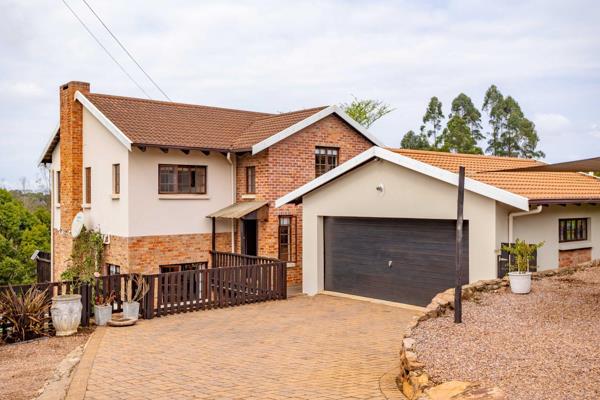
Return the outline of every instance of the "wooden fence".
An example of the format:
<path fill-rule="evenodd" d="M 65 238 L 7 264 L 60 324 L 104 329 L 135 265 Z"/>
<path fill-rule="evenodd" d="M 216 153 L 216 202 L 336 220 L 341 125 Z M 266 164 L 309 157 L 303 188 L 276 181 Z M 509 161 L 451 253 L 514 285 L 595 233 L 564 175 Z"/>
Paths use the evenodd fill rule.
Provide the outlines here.
<path fill-rule="evenodd" d="M 52 278 L 51 275 L 51 254 L 37 250 L 36 250 L 30 258 L 36 262 L 36 269 L 37 283 L 50 282 Z"/>
<path fill-rule="evenodd" d="M 252 256 L 235 253 L 223 252 L 215 251 L 211 251 L 212 267 L 228 267 L 248 265 L 257 265 L 275 263 L 282 262 L 278 259 L 256 256 Z"/>
<path fill-rule="evenodd" d="M 178 313 L 234 306 L 263 301 L 287 299 L 287 267 L 285 262 L 274 259 L 241 255 L 232 253 L 212 252 L 213 268 L 204 268 L 186 271 L 143 275 L 149 286 L 149 290 L 142 300 L 140 310 L 142 317 L 148 319 Z M 71 292 L 82 295 L 82 308 L 81 326 L 88 326 L 93 313 L 94 296 L 107 296 L 114 292 L 113 313 L 122 312 L 122 303 L 126 300 L 125 291 L 133 277 L 130 273 L 97 277 L 92 285 L 84 284 L 76 285 L 72 282 L 49 282 L 30 285 L 16 285 L 11 287 L 18 293 L 23 293 L 33 286 L 41 290 L 47 290 L 48 302 L 54 296 Z M 0 336 L 3 336 L 11 326 L 0 317 Z M 8 290 L 9 286 L 0 286 L 0 291 Z M 53 330 L 50 322 L 48 326 L 49 334 Z"/>

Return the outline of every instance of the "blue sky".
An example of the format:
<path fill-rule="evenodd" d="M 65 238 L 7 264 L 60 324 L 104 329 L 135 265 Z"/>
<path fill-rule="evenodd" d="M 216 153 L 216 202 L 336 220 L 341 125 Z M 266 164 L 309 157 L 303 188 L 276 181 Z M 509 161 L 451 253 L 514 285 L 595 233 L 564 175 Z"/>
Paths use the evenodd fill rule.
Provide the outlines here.
<path fill-rule="evenodd" d="M 518 100 L 526 115 L 536 123 L 547 162 L 600 156 L 600 3 L 592 1 L 549 2 L 505 1 L 501 2 L 303 1 L 214 1 L 109 1 L 87 0 L 174 101 L 274 112 L 350 101 L 352 96 L 381 99 L 396 109 L 370 129 L 389 146 L 397 146 L 406 130 L 418 129 L 429 97 L 436 95 L 442 100 L 447 115 L 451 100 L 461 92 L 468 94 L 480 108 L 486 88 L 493 83 Z M 1 1 L 0 21 L 0 186 L 18 187 L 21 176 L 27 178 L 33 188 L 38 171 L 36 161 L 58 119 L 58 86 L 70 80 L 91 81 L 92 91 L 138 97 L 144 96 L 98 47 L 60 1 Z M 113 53 L 156 100 L 161 96 L 118 48 L 80 0 L 67 0 Z"/>

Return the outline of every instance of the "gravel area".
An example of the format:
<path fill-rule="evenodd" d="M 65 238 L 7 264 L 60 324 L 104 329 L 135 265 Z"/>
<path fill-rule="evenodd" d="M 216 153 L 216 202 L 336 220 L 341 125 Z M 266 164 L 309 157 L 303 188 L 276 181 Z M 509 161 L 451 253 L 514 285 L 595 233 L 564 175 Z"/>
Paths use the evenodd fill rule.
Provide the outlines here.
<path fill-rule="evenodd" d="M 463 303 L 463 324 L 453 324 L 452 314 L 422 322 L 413 332 L 419 360 L 426 364 L 426 369 L 434 382 L 453 380 L 476 381 L 498 386 L 506 392 L 509 399 L 600 399 L 600 268 L 594 267 L 567 276 L 547 278 L 533 282 L 533 291 L 528 295 L 514 295 L 505 288 L 496 293 L 482 293 L 474 300 Z"/>
<path fill-rule="evenodd" d="M 36 398 L 37 392 L 52 375 L 56 367 L 66 355 L 78 346 L 84 344 L 87 340 L 90 332 L 86 331 L 73 336 L 59 338 L 55 337 L 33 341 L 26 343 L 6 345 L 0 345 L 0 400 L 22 400 Z"/>

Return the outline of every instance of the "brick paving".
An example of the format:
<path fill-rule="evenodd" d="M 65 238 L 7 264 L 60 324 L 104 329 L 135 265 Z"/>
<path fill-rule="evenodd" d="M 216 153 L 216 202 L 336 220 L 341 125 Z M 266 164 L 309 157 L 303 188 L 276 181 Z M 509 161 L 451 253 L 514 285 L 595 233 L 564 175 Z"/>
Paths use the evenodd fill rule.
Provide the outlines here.
<path fill-rule="evenodd" d="M 86 399 L 257 399 L 384 399 L 380 386 L 380 378 L 398 365 L 399 342 L 405 326 L 417 312 L 400 308 L 337 297 L 320 295 L 314 297 L 298 296 L 285 300 L 223 309 L 182 314 L 142 321 L 132 328 L 108 328 L 101 341 L 88 380 Z"/>

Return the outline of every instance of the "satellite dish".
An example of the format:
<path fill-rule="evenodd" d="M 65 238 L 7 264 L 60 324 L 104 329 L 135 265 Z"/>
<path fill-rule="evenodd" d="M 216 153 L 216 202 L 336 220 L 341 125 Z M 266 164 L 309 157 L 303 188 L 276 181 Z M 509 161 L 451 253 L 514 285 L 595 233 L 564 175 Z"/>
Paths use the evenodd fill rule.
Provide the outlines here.
<path fill-rule="evenodd" d="M 78 212 L 74 218 L 72 222 L 71 229 L 71 233 L 73 238 L 77 238 L 80 235 L 81 231 L 84 226 L 84 215 L 82 212 Z"/>

